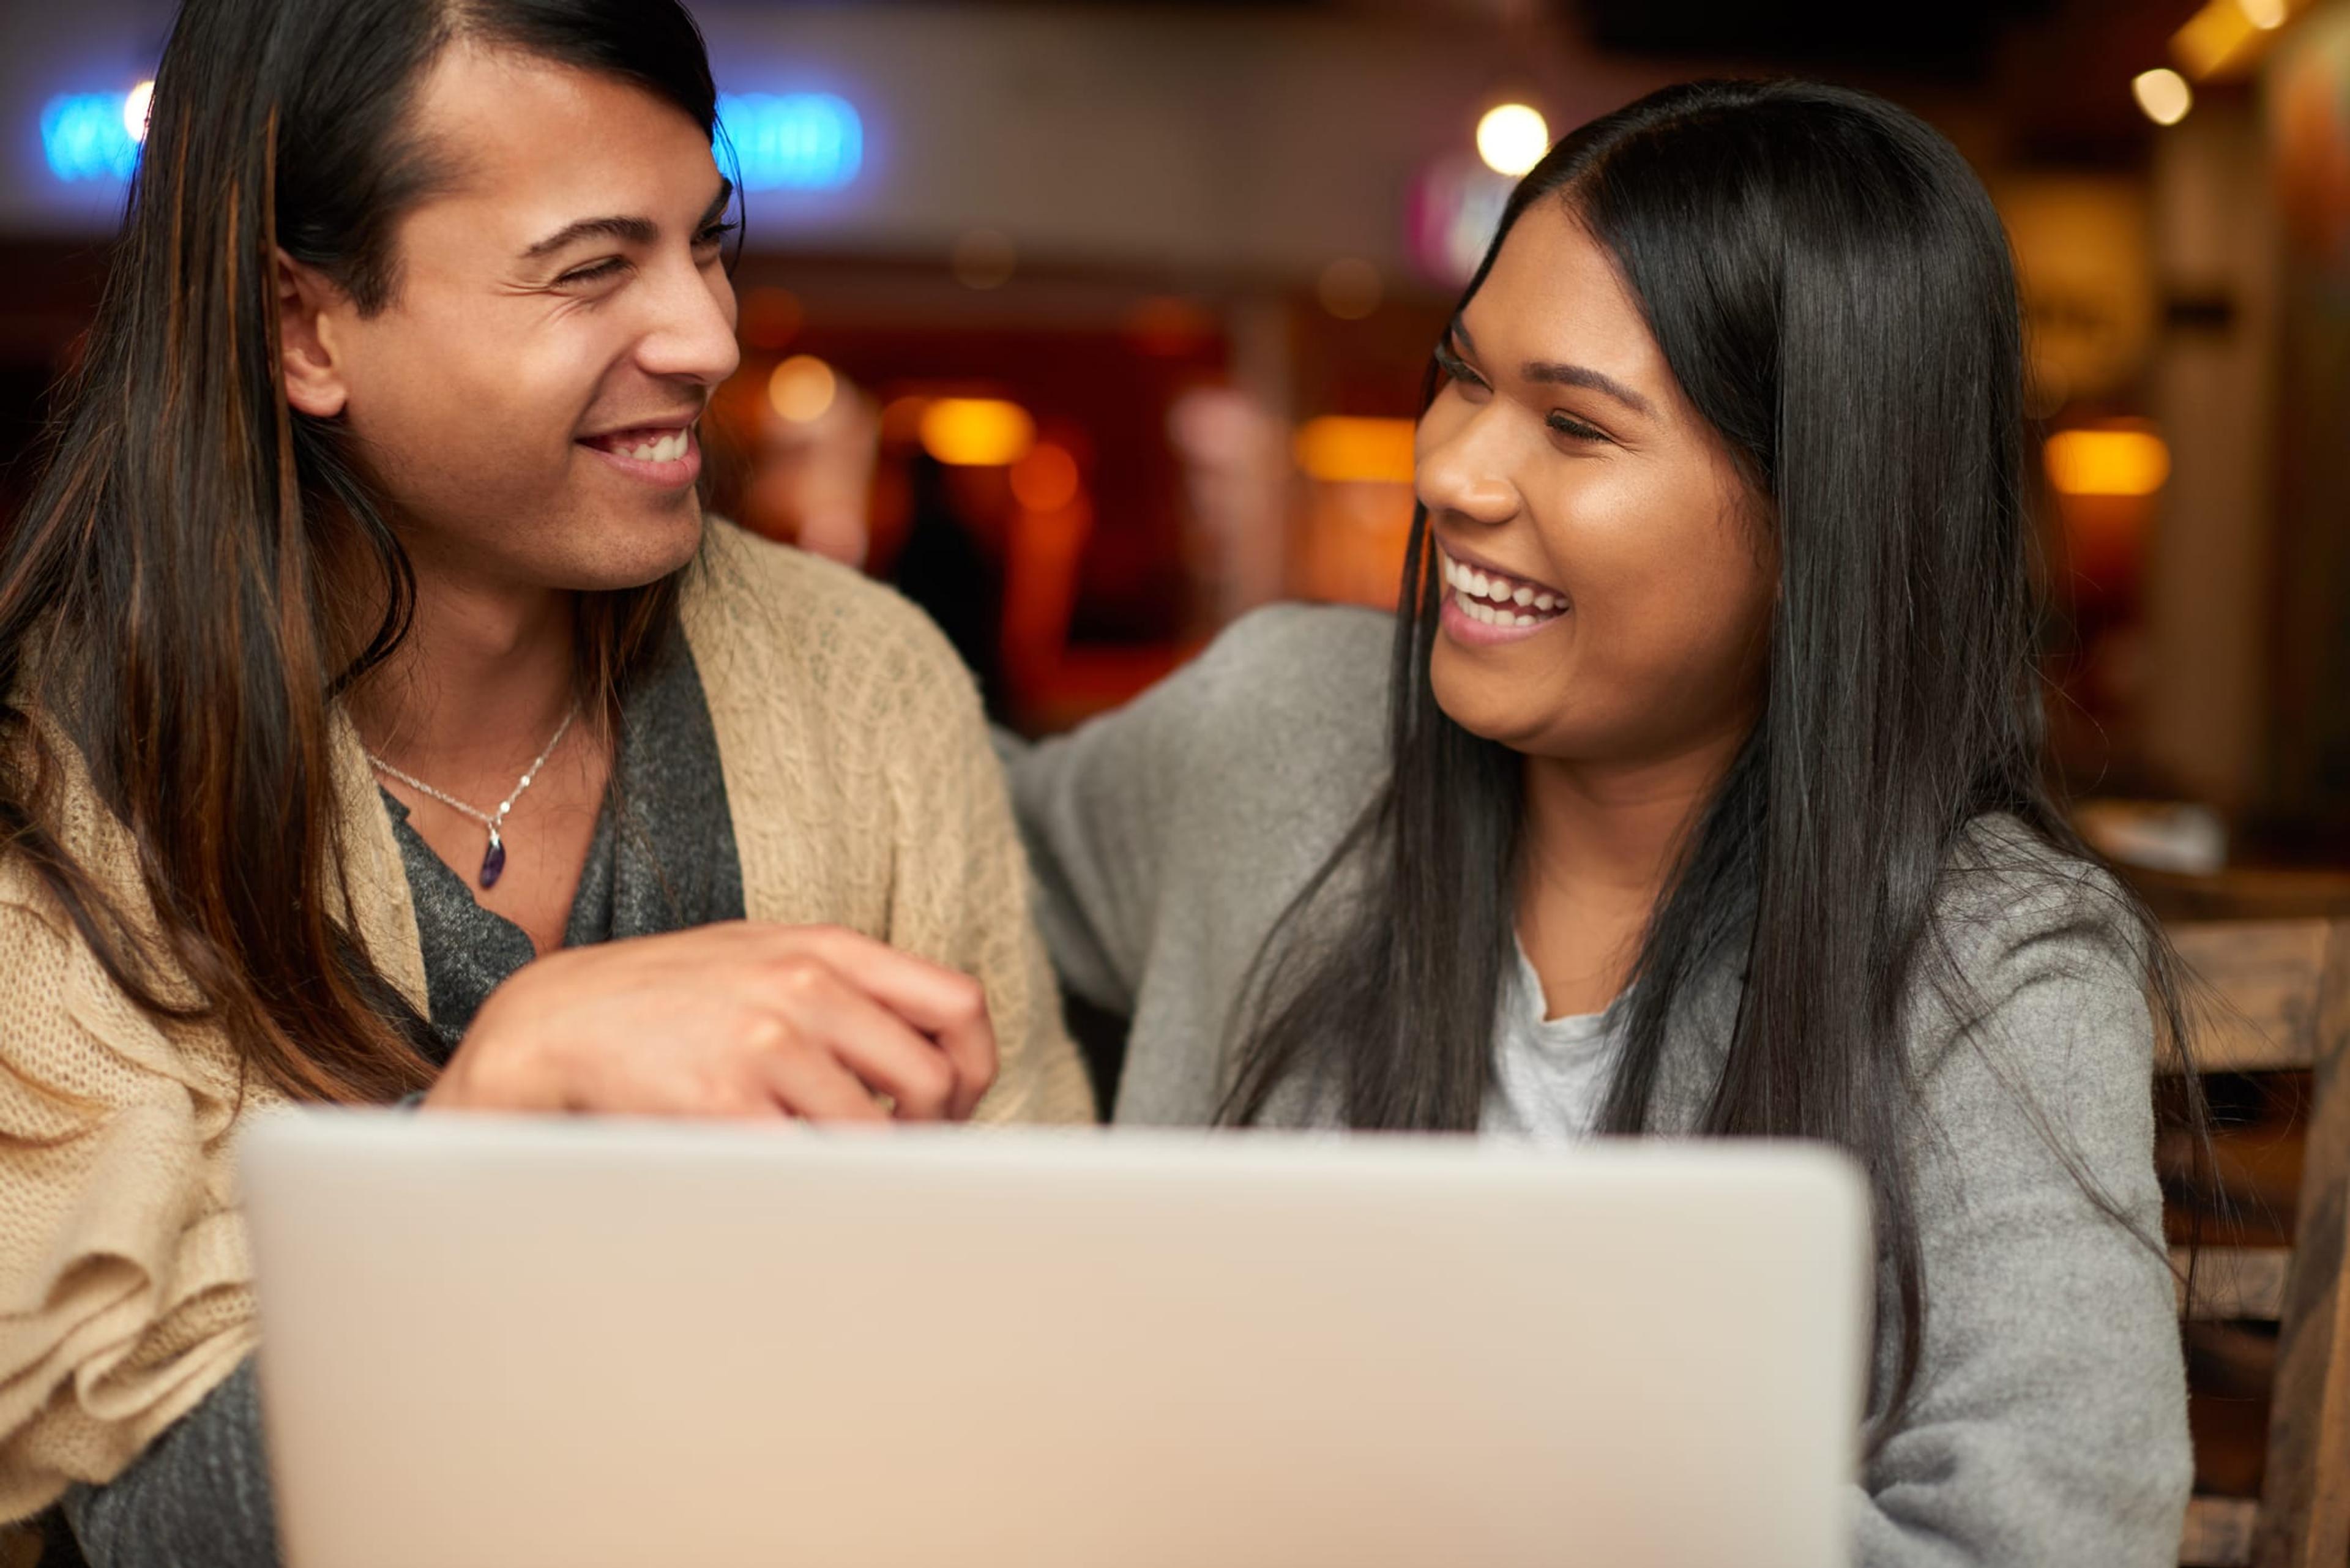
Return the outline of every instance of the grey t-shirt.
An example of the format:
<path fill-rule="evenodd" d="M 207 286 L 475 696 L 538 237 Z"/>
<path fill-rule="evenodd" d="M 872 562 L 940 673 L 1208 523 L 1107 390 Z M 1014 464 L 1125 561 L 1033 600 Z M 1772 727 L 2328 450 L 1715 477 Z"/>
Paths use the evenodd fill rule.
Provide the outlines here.
<path fill-rule="evenodd" d="M 743 917 L 742 877 L 717 742 L 697 670 L 681 633 L 672 635 L 624 702 L 612 776 L 566 928 L 567 947 L 651 934 Z M 47 1542 L 60 1568 L 72 1564 L 76 1549 L 94 1568 L 268 1568 L 280 1562 L 253 1361 L 249 1359 L 109 1484 L 68 1490 Z M 416 915 L 426 974 L 432 1036 L 444 1064 L 492 990 L 537 954 L 526 932 L 477 903 L 469 887 L 411 826 L 405 806 L 386 794 Z"/>
<path fill-rule="evenodd" d="M 1480 1133 L 1545 1143 L 1574 1142 L 1590 1135 L 1608 1085 L 1627 1011 L 1622 997 L 1603 1012 L 1546 1018 L 1540 980 L 1521 947 L 1505 974 L 1498 1012 L 1492 1072 L 1480 1116 Z"/>

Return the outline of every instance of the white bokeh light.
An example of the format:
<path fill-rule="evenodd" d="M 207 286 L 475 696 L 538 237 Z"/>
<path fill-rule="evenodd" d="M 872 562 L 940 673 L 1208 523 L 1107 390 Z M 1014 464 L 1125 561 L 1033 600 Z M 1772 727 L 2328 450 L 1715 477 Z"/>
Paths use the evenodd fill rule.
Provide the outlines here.
<path fill-rule="evenodd" d="M 134 142 L 143 143 L 147 131 L 154 84 L 152 80 L 143 80 L 129 91 L 124 99 L 123 111 L 124 129 Z"/>
<path fill-rule="evenodd" d="M 2149 119 L 2163 126 L 2174 125 L 2182 120 L 2192 107 L 2193 96 L 2187 80 L 2177 71 L 2166 67 L 2145 71 L 2133 79 L 2132 88 L 2137 102 Z"/>
<path fill-rule="evenodd" d="M 1524 174 L 1537 163 L 1551 145 L 1547 123 L 1538 110 L 1523 103 L 1506 103 L 1492 109 L 1482 119 L 1476 131 L 1476 144 L 1482 161 L 1497 172 L 1513 177 Z"/>

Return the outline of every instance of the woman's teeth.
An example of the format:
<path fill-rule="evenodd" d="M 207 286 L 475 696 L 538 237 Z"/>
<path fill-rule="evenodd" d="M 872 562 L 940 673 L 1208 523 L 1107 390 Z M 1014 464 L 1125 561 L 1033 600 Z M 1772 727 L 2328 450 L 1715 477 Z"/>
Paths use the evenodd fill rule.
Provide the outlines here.
<path fill-rule="evenodd" d="M 595 443 L 617 454 L 649 462 L 663 462 L 681 461 L 689 449 L 691 438 L 689 426 L 650 440 L 630 441 L 626 434 L 600 439 Z"/>
<path fill-rule="evenodd" d="M 1565 609 L 1565 600 L 1546 588 L 1482 571 L 1439 555 L 1445 581 L 1453 593 L 1454 601 L 1463 613 L 1483 624 L 1504 627 L 1530 627 L 1555 618 Z"/>

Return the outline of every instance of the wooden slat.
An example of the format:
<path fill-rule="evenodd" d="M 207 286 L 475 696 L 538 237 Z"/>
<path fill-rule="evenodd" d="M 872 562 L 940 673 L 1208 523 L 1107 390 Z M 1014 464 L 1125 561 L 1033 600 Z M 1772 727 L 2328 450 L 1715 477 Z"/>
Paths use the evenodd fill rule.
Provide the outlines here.
<path fill-rule="evenodd" d="M 2165 1128 L 2157 1144 L 2157 1168 L 2166 1179 L 2185 1184 L 2213 1221 L 2203 1232 L 2210 1241 L 2264 1246 L 2286 1246 L 2299 1205 L 2304 1151 L 2302 1121 L 2306 1112 L 2296 1094 L 2289 1105 L 2290 1126 L 2281 1127 L 2274 1123 L 2214 1129 L 2210 1135 L 2210 1163 L 2202 1163 L 2193 1134 L 2184 1126 Z"/>
<path fill-rule="evenodd" d="M 2254 1560 L 2259 1568 L 2341 1568 L 2350 1558 L 2350 1291 L 2344 1279 L 2345 1258 L 2350 1258 L 2350 921 L 2333 924 L 2311 1023 L 2315 1045 L 2303 1179 L 2295 1233 L 2294 1259 L 2282 1315 L 2261 1520 L 2256 1532 Z"/>
<path fill-rule="evenodd" d="M 2198 1496 L 2189 1502 L 2178 1558 L 2181 1568 L 2241 1568 L 2250 1563 L 2260 1508 L 2254 1500 Z"/>
<path fill-rule="evenodd" d="M 2204 1247 L 2196 1262 L 2193 1300 L 2186 1298 L 2187 1251 L 2182 1248 L 2173 1250 L 2173 1269 L 2182 1276 L 2179 1284 L 2180 1312 L 2193 1321 L 2255 1320 L 2274 1322 L 2282 1318 L 2291 1255 L 2289 1249 Z"/>
<path fill-rule="evenodd" d="M 2211 875 L 2182 874 L 2126 866 L 2116 868 L 2167 924 L 2202 920 L 2350 917 L 2350 874 L 2336 870 L 2232 867 Z"/>
<path fill-rule="evenodd" d="M 2214 994 L 2218 1004 L 2198 1019 L 2194 1067 L 2199 1072 L 2277 1070 L 2310 1066 L 2318 1050 L 2320 982 L 2326 962 L 2331 922 L 2320 920 L 2214 922 L 2173 926 L 2170 933 L 2180 955 Z"/>

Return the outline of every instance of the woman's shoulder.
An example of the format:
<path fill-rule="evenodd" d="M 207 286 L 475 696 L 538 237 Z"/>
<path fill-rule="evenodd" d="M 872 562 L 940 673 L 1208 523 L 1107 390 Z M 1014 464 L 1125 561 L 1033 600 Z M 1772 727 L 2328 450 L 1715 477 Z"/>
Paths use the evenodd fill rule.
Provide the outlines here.
<path fill-rule="evenodd" d="M 1234 620 L 1202 653 L 1131 710 L 1165 729 L 1180 750 L 1219 773 L 1235 765 L 1259 762 L 1284 774 L 1313 772 L 1335 762 L 1351 774 L 1385 754 L 1395 620 L 1388 615 L 1361 607 L 1286 603 L 1263 607 Z"/>
<path fill-rule="evenodd" d="M 1980 815 L 1960 834 L 1946 859 L 1935 905 L 1935 921 L 1952 957 L 1964 971 L 1990 971 L 2026 950 L 2053 947 L 2124 965 L 2135 976 L 2143 967 L 2146 934 L 2139 909 L 2113 874 L 2091 858 L 2058 844 L 2011 813 Z"/>
<path fill-rule="evenodd" d="M 1970 1084 L 1984 1101 L 2005 1099 L 2022 1085 L 2040 1098 L 2073 1100 L 2098 1093 L 2140 1097 L 2153 1061 L 2155 1027 L 2148 1003 L 2148 929 L 2140 909 L 2109 871 L 2011 815 L 1979 817 L 1960 836 L 1948 857 L 1915 990 L 1918 1064 L 1939 1083 L 1946 1100 Z"/>
<path fill-rule="evenodd" d="M 1221 632 L 1196 664 L 1202 680 L 1279 701 L 1320 706 L 1346 701 L 1385 703 L 1396 625 L 1393 616 L 1360 607 L 1286 602 L 1264 606 L 1242 616 Z"/>

